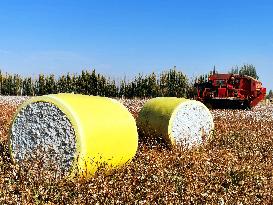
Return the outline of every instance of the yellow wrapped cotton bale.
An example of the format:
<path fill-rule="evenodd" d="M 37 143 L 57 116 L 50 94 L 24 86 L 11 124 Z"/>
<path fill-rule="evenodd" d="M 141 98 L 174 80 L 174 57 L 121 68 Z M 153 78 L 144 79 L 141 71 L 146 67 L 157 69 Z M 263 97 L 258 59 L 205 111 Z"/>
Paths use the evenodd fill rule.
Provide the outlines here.
<path fill-rule="evenodd" d="M 213 118 L 210 112 L 206 106 L 202 103 L 194 100 L 190 100 L 182 98 L 170 97 L 157 97 L 159 98 L 154 98 L 146 102 L 140 112 L 137 121 L 138 127 L 141 133 L 147 136 L 152 137 L 161 137 L 170 145 L 180 145 L 188 147 L 199 144 L 203 143 L 211 134 L 211 133 L 214 128 Z"/>
<path fill-rule="evenodd" d="M 49 167 L 52 162 L 58 165 L 60 172 L 66 175 L 72 176 L 76 174 L 87 177 L 93 175 L 100 166 L 104 165 L 107 171 L 122 166 L 131 160 L 134 156 L 136 152 L 138 144 L 138 137 L 136 124 L 134 118 L 124 106 L 116 100 L 104 97 L 80 95 L 78 94 L 56 94 L 32 98 L 24 103 L 18 110 L 11 125 L 9 141 L 11 154 L 13 161 L 20 163 L 22 161 L 36 159 L 39 152 L 44 156 L 43 158 Z"/>

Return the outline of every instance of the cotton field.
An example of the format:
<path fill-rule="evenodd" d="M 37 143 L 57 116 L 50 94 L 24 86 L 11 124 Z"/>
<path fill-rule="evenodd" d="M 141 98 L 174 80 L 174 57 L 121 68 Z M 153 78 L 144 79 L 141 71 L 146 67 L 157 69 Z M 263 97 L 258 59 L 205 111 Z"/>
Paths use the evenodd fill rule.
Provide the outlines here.
<path fill-rule="evenodd" d="M 144 139 L 140 135 L 138 151 L 132 162 L 108 175 L 98 171 L 94 177 L 87 180 L 62 178 L 53 173 L 43 169 L 43 162 L 38 163 L 23 167 L 12 163 L 10 159 L 8 140 L 7 140 L 10 124 L 17 107 L 29 97 L 8 97 L 0 96 L 0 103 L 0 186 L 0 204 L 63 204 L 115 204 L 273 204 L 273 105 L 259 105 L 251 110 L 211 110 L 214 119 L 215 127 L 214 133 L 205 144 L 191 149 L 171 148 L 165 146 L 163 142 L 154 142 Z M 120 99 L 136 119 L 146 100 L 132 99 Z"/>

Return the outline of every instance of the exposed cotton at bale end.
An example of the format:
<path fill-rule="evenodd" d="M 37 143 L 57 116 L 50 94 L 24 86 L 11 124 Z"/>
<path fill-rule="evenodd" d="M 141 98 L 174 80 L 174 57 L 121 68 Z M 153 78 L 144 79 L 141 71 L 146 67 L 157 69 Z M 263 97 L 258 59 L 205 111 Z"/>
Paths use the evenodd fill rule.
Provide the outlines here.
<path fill-rule="evenodd" d="M 76 149 L 76 145 L 75 132 L 69 120 L 61 110 L 53 104 L 45 102 L 36 102 L 27 105 L 21 109 L 14 121 L 11 130 L 10 145 L 15 161 L 18 162 L 25 160 L 33 160 L 41 158 L 49 167 L 52 162 L 57 166 L 56 169 L 64 173 L 67 173 L 72 165 L 74 160 Z"/>
<path fill-rule="evenodd" d="M 194 100 L 190 100 L 182 98 L 170 97 L 160 97 L 149 100 L 145 103 L 139 114 L 137 121 L 138 127 L 143 134 L 150 137 L 162 137 L 168 144 L 175 145 L 181 145 L 187 147 L 191 147 L 202 143 L 207 140 L 211 133 L 214 128 L 213 118 L 210 112 L 206 106 L 202 103 Z"/>
<path fill-rule="evenodd" d="M 18 162 L 31 159 L 36 158 L 38 152 L 46 158 L 45 162 L 45 166 L 49 166 L 52 162 L 58 165 L 60 171 L 67 175 L 72 176 L 76 174 L 87 176 L 92 176 L 97 169 L 103 164 L 106 171 L 122 166 L 131 160 L 137 151 L 138 139 L 136 124 L 134 118 L 122 104 L 115 100 L 108 98 L 102 97 L 71 94 L 58 94 L 33 98 L 24 103 L 18 110 L 11 125 L 9 141 L 10 145 L 10 150 L 13 161 Z"/>

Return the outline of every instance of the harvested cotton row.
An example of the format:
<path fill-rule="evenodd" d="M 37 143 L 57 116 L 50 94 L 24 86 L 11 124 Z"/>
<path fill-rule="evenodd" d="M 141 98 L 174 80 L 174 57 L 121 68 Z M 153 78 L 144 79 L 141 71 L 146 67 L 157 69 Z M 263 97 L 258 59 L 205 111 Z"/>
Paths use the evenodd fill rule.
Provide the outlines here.
<path fill-rule="evenodd" d="M 202 103 L 194 100 L 190 100 L 182 98 L 170 97 L 157 97 L 159 98 L 154 98 L 146 102 L 141 110 L 137 119 L 138 128 L 141 133 L 147 136 L 152 137 L 160 137 L 164 139 L 167 144 L 172 145 L 181 145 L 189 148 L 195 145 L 202 144 L 210 136 L 212 131 L 214 128 L 213 118 L 210 112 L 206 106 Z"/>
<path fill-rule="evenodd" d="M 23 164 L 26 161 L 31 161 L 43 157 L 44 167 L 51 167 L 52 164 L 57 165 L 57 171 L 62 174 L 72 176 L 77 175 L 90 177 L 103 165 L 106 171 L 123 166 L 133 158 L 136 152 L 138 143 L 138 137 L 136 123 L 133 117 L 125 107 L 116 100 L 103 97 L 79 95 L 77 94 L 56 94 L 47 96 L 35 97 L 30 99 L 20 106 L 11 125 L 9 139 L 11 156 L 14 162 Z"/>
<path fill-rule="evenodd" d="M 0 102 L 1 106 L 3 104 L 7 104 L 13 106 L 17 106 L 21 104 L 25 101 L 31 97 L 25 96 L 4 96 L 0 95 Z"/>

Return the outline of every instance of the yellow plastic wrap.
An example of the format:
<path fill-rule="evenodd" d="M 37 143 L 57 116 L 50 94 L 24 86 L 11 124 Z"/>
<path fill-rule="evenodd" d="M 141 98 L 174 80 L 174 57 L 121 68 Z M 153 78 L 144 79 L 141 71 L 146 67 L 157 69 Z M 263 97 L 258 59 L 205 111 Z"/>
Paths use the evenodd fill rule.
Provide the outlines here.
<path fill-rule="evenodd" d="M 94 174 L 98 167 L 104 164 L 107 170 L 122 166 L 132 160 L 136 152 L 138 144 L 138 137 L 136 123 L 133 117 L 125 107 L 116 100 L 104 97 L 80 95 L 78 94 L 56 94 L 32 98 L 24 103 L 18 110 L 15 116 L 19 113 L 22 108 L 29 104 L 37 102 L 47 102 L 51 103 L 63 111 L 70 121 L 75 131 L 76 145 L 76 152 L 72 168 L 71 166 L 70 176 L 77 174 L 88 177 Z M 11 156 L 14 156 L 11 149 Z"/>

